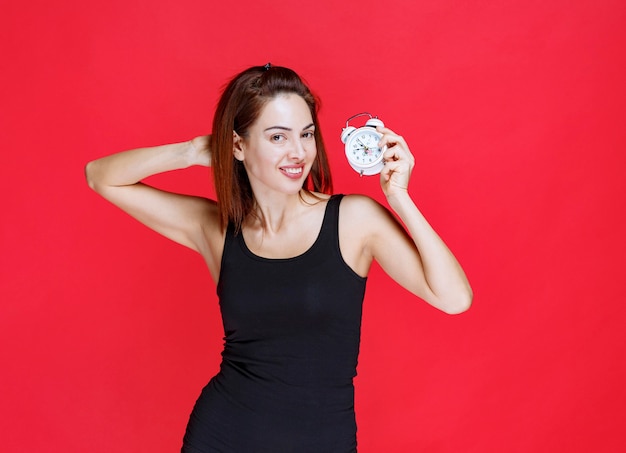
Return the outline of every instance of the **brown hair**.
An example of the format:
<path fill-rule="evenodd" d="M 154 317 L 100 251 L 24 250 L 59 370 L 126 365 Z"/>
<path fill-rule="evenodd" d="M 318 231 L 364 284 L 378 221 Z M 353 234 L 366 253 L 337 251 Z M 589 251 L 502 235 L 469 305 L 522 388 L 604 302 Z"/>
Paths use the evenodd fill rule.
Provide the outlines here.
<path fill-rule="evenodd" d="M 233 131 L 245 138 L 251 125 L 257 120 L 265 104 L 279 95 L 292 93 L 301 96 L 309 107 L 315 127 L 314 133 L 317 151 L 316 158 L 303 186 L 303 190 L 327 193 L 332 193 L 332 181 L 326 152 L 317 118 L 319 102 L 296 72 L 284 67 L 268 65 L 252 67 L 235 76 L 226 86 L 218 103 L 213 121 L 210 149 L 212 157 L 213 178 L 219 205 L 219 217 L 221 226 L 224 230 L 230 221 L 235 225 L 235 231 L 239 231 L 246 216 L 252 212 L 255 206 L 255 201 L 245 168 L 233 155 Z"/>

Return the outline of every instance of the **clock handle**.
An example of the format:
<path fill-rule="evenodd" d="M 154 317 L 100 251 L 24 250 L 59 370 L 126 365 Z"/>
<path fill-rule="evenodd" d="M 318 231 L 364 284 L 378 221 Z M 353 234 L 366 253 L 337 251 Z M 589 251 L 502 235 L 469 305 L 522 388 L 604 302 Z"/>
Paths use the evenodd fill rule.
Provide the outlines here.
<path fill-rule="evenodd" d="M 365 125 L 371 127 L 375 128 L 379 126 L 384 128 L 384 124 L 380 119 L 376 118 L 371 118 L 371 119 L 367 121 Z"/>
<path fill-rule="evenodd" d="M 348 127 L 350 121 L 358 117 L 363 116 L 369 116 L 370 120 L 373 119 L 377 119 L 373 115 L 367 112 L 363 112 L 352 116 L 353 117 L 348 118 L 348 119 L 346 122 L 346 127 Z"/>

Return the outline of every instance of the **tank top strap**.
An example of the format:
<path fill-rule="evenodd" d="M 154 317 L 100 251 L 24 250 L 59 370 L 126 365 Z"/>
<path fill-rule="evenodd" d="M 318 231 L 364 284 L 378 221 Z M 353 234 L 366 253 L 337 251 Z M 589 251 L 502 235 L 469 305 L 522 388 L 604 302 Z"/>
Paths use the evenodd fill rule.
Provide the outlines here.
<path fill-rule="evenodd" d="M 235 237 L 235 226 L 230 220 L 227 225 L 225 237 L 224 249 L 228 247 Z"/>
<path fill-rule="evenodd" d="M 327 211 L 325 215 L 324 223 L 324 227 L 328 228 L 330 226 L 338 226 L 338 222 L 339 212 L 340 203 L 344 195 L 342 194 L 334 194 L 329 198 L 328 203 Z"/>
<path fill-rule="evenodd" d="M 318 241 L 324 244 L 332 244 L 334 248 L 338 248 L 339 243 L 338 224 L 340 203 L 344 195 L 342 194 L 334 194 L 329 198 L 319 236 Z"/>

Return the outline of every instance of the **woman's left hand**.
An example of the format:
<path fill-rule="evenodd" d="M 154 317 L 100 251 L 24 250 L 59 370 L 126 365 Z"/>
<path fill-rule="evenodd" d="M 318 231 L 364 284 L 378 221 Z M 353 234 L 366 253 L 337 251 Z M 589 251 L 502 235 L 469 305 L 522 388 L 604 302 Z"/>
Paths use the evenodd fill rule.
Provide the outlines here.
<path fill-rule="evenodd" d="M 380 176 L 380 182 L 384 193 L 387 198 L 395 196 L 402 193 L 407 193 L 410 176 L 414 166 L 415 160 L 403 137 L 389 129 L 384 127 L 377 127 L 377 131 L 383 136 L 379 142 L 380 147 L 386 146 L 387 148 L 383 155 L 385 164 Z"/>

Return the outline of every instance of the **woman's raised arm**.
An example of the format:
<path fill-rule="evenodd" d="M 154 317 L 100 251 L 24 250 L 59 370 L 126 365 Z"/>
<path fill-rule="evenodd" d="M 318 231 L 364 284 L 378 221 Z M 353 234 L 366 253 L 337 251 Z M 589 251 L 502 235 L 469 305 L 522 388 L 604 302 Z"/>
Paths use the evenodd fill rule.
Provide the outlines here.
<path fill-rule="evenodd" d="M 346 203 L 347 217 L 353 219 L 352 231 L 361 231 L 362 245 L 361 263 L 365 262 L 362 272 L 367 268 L 369 260 L 375 259 L 390 277 L 412 293 L 445 312 L 452 314 L 463 312 L 469 308 L 473 297 L 472 290 L 463 270 L 453 254 L 423 216 L 408 193 L 408 184 L 414 164 L 414 159 L 404 139 L 389 129 L 378 128 L 379 132 L 384 134 L 378 146 L 388 146 L 384 155 L 385 165 L 380 177 L 381 186 L 389 204 L 404 224 L 406 230 L 389 211 L 369 198 L 363 197 L 353 197 Z"/>
<path fill-rule="evenodd" d="M 462 268 L 453 254 L 421 213 L 408 193 L 409 178 L 414 165 L 414 158 L 403 138 L 389 129 L 383 128 L 378 131 L 384 133 L 379 146 L 388 146 L 385 155 L 385 167 L 381 173 L 381 185 L 390 205 L 405 225 L 413 242 L 412 247 L 405 248 L 405 262 L 398 260 L 399 256 L 392 257 L 387 250 L 375 246 L 374 255 L 401 284 L 439 309 L 452 314 L 463 312 L 470 307 L 473 295 L 470 285 Z M 410 266 L 403 266 L 410 262 Z"/>
<path fill-rule="evenodd" d="M 87 182 L 93 190 L 144 224 L 163 235 L 202 254 L 207 260 L 212 273 L 217 270 L 214 254 L 210 252 L 221 247 L 219 243 L 222 237 L 217 219 L 217 207 L 214 201 L 199 197 L 184 195 L 163 191 L 140 182 L 149 176 L 173 170 L 183 169 L 195 165 L 210 166 L 209 136 L 201 136 L 185 142 L 131 150 L 111 155 L 89 162 L 85 168 Z"/>

